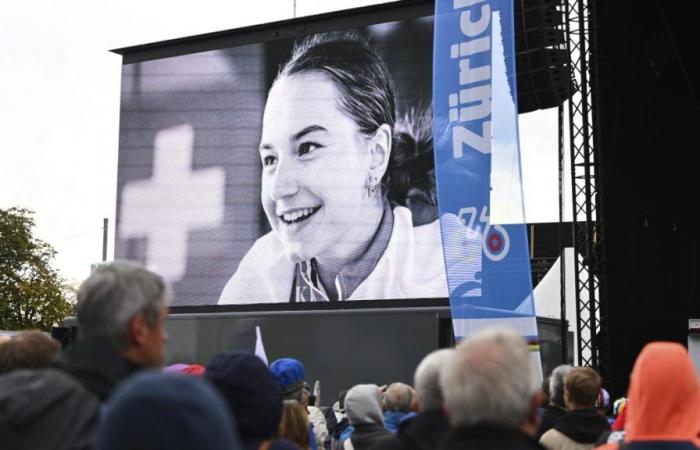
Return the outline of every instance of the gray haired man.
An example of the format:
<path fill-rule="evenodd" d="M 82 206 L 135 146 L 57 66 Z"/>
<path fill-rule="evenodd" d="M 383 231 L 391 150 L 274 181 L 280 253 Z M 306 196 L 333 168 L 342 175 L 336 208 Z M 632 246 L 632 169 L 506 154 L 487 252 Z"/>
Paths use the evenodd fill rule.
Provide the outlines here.
<path fill-rule="evenodd" d="M 164 323 L 167 313 L 169 298 L 168 288 L 161 277 L 134 263 L 119 261 L 101 266 L 80 286 L 76 308 L 79 325 L 78 341 L 66 349 L 57 359 L 55 366 L 73 377 L 103 402 L 121 381 L 139 369 L 159 367 L 164 363 L 164 346 L 167 336 Z"/>
<path fill-rule="evenodd" d="M 491 328 L 478 333 L 458 345 L 454 356 L 440 372 L 440 383 L 445 401 L 445 408 L 452 427 L 440 449 L 445 450 L 469 448 L 511 450 L 543 449 L 533 437 L 537 426 L 537 412 L 539 397 L 536 393 L 535 373 L 526 343 L 518 334 L 506 328 Z"/>
<path fill-rule="evenodd" d="M 440 371 L 454 356 L 455 349 L 440 349 L 432 352 L 425 357 L 418 366 L 414 374 L 415 396 L 419 412 L 415 417 L 409 420 L 404 420 L 399 424 L 397 433 L 379 440 L 371 450 L 434 450 L 438 448 L 449 426 L 447 418 L 443 410 L 443 397 L 439 382 Z"/>
<path fill-rule="evenodd" d="M 558 419 L 567 413 L 564 396 L 564 380 L 566 376 L 573 368 L 571 365 L 559 365 L 552 372 L 549 379 L 549 403 L 544 406 L 541 416 L 541 420 L 536 437 L 539 439 L 543 434 L 553 428 Z"/>

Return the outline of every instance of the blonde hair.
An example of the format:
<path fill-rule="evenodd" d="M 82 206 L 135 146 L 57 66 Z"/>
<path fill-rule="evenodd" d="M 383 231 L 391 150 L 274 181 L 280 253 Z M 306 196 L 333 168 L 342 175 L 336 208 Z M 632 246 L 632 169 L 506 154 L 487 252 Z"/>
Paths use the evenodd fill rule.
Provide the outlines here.
<path fill-rule="evenodd" d="M 291 441 L 303 450 L 309 450 L 309 427 L 308 414 L 302 404 L 296 400 L 284 400 L 283 407 L 282 417 L 279 424 L 278 431 L 278 437 Z"/>

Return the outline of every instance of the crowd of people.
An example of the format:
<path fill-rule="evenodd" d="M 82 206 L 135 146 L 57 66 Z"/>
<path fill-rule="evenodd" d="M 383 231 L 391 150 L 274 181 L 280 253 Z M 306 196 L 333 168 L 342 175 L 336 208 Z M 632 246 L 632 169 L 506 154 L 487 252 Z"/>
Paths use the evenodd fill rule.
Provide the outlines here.
<path fill-rule="evenodd" d="M 205 364 L 176 364 L 163 368 L 169 291 L 162 278 L 136 264 L 116 262 L 99 267 L 80 288 L 76 307 L 81 337 L 64 350 L 44 333 L 28 332 L 0 340 L 0 449 L 210 450 L 384 450 L 531 449 L 568 450 L 591 449 L 670 450 L 697 449 L 700 444 L 700 387 L 696 371 L 683 345 L 658 341 L 647 345 L 639 355 L 631 375 L 627 398 L 611 403 L 598 372 L 588 367 L 558 366 L 540 386 L 528 346 L 520 336 L 505 327 L 484 330 L 462 341 L 454 348 L 437 350 L 427 355 L 416 368 L 413 383 L 358 384 L 339 394 L 334 405 L 321 406 L 307 383 L 303 362 L 292 358 L 279 358 L 269 365 L 257 356 L 241 352 L 221 352 Z"/>

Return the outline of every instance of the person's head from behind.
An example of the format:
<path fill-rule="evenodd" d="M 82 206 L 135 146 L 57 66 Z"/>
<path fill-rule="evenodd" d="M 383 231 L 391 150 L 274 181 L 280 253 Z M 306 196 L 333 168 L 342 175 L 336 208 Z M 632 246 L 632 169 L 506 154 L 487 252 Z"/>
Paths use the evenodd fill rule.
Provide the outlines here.
<path fill-rule="evenodd" d="M 78 292 L 77 312 L 80 338 L 96 338 L 108 342 L 125 357 L 141 365 L 151 367 L 161 366 L 164 361 L 164 346 L 167 336 L 165 329 L 165 321 L 169 299 L 168 288 L 161 277 L 137 264 L 124 261 L 117 261 L 97 268 L 93 273 L 81 286 Z"/>
<path fill-rule="evenodd" d="M 564 394 L 565 404 L 568 410 L 593 408 L 597 400 L 601 386 L 601 379 L 597 372 L 589 367 L 576 367 L 567 373 L 564 379 Z"/>
<path fill-rule="evenodd" d="M 270 91 L 265 109 L 260 147 L 260 155 L 263 165 L 261 198 L 264 210 L 272 228 L 278 235 L 286 255 L 293 261 L 307 260 L 313 257 L 345 260 L 372 235 L 388 198 L 403 203 L 409 186 L 409 164 L 401 165 L 424 149 L 403 150 L 410 133 L 397 133 L 394 89 L 388 70 L 380 57 L 358 34 L 350 32 L 336 32 L 309 36 L 296 45 L 291 59 L 282 67 Z"/>
<path fill-rule="evenodd" d="M 263 441 L 271 439 L 277 432 L 282 413 L 282 392 L 277 380 L 260 358 L 256 356 L 240 352 L 230 352 L 216 355 L 206 367 L 205 376 L 223 395 L 233 416 L 236 421 L 241 438 L 244 442 L 253 441 Z"/>
<path fill-rule="evenodd" d="M 658 440 L 675 441 L 688 441 L 700 447 L 700 385 L 695 367 L 685 347 L 677 343 L 667 342 L 652 342 L 645 346 L 638 357 L 632 371 L 628 393 L 628 404 L 625 408 L 625 425 L 626 441 Z"/>
<path fill-rule="evenodd" d="M 338 399 L 336 403 L 333 407 L 335 411 L 344 415 L 346 411 L 345 406 L 345 398 L 347 394 L 348 390 L 342 390 L 338 395 Z M 337 409 L 336 407 L 337 404 Z"/>
<path fill-rule="evenodd" d="M 42 332 L 36 331 L 26 331 L 9 339 L 4 344 L 0 344 L 0 374 L 6 373 L 18 369 L 35 369 L 49 366 L 52 361 L 60 349 L 60 343 Z"/>
<path fill-rule="evenodd" d="M 380 390 L 375 384 L 360 384 L 352 387 L 347 393 L 345 397 L 345 408 L 349 423 L 354 426 L 360 424 L 378 424 L 384 426 L 384 422 L 381 404 Z"/>
<path fill-rule="evenodd" d="M 235 433 L 234 423 L 221 397 L 209 384 L 198 378 L 179 375 L 152 372 L 139 374 L 127 381 L 119 387 L 106 407 L 98 429 L 96 450 L 188 450 L 192 449 L 207 450 L 229 450 L 242 448 Z"/>
<path fill-rule="evenodd" d="M 304 388 L 304 384 L 305 370 L 302 362 L 293 358 L 280 358 L 271 363 L 269 369 L 277 381 L 282 390 L 282 395 L 285 400 L 295 400 L 305 405 L 308 405 L 308 393 Z"/>
<path fill-rule="evenodd" d="M 574 368 L 570 365 L 560 365 L 553 370 L 549 378 L 549 391 L 550 403 L 561 408 L 565 408 L 564 389 L 564 379 L 567 373 Z"/>
<path fill-rule="evenodd" d="M 451 348 L 447 348 L 434 351 L 427 355 L 419 364 L 416 369 L 414 376 L 414 383 L 418 405 L 421 411 L 438 411 L 443 409 L 443 397 L 439 381 L 440 371 L 454 355 L 455 350 Z"/>
<path fill-rule="evenodd" d="M 392 411 L 396 412 L 407 413 L 411 411 L 411 406 L 414 395 L 414 392 L 410 385 L 398 382 L 390 384 L 382 394 L 382 403 L 384 411 Z"/>
<path fill-rule="evenodd" d="M 534 431 L 538 401 L 535 381 L 528 348 L 524 340 L 512 330 L 504 328 L 492 328 L 480 332 L 460 343 L 455 350 L 455 354 L 440 373 L 440 383 L 445 401 L 445 408 L 452 426 L 470 426 L 484 424 L 497 424 L 507 427 L 521 429 L 530 433 Z"/>
<path fill-rule="evenodd" d="M 302 449 L 307 449 L 309 446 L 309 427 L 308 414 L 302 404 L 295 400 L 284 400 L 282 415 L 279 425 L 278 432 L 278 437 L 284 439 L 291 441 Z"/>
<path fill-rule="evenodd" d="M 612 414 L 612 408 L 609 392 L 605 388 L 601 387 L 600 389 L 594 406 L 597 412 L 602 416 L 607 417 Z"/>
<path fill-rule="evenodd" d="M 302 404 L 307 407 L 310 406 L 315 407 L 317 399 L 310 385 L 307 381 L 303 381 L 303 397 Z"/>
<path fill-rule="evenodd" d="M 549 384 L 550 380 L 549 377 L 545 377 L 542 382 L 541 385 L 540 389 L 541 397 L 541 401 L 540 405 L 543 407 L 549 404 L 550 402 L 550 395 Z"/>

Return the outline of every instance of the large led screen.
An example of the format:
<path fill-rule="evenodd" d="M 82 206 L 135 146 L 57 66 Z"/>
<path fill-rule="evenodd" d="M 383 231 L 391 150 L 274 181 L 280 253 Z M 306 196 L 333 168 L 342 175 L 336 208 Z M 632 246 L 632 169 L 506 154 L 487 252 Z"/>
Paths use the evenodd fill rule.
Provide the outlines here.
<path fill-rule="evenodd" d="M 163 275 L 172 283 L 175 305 L 249 304 L 363 300 L 444 298 L 448 296 L 436 201 L 431 122 L 433 17 L 422 17 L 324 33 L 298 35 L 296 39 L 276 39 L 254 44 L 123 65 L 117 207 L 116 258 L 140 261 Z"/>

